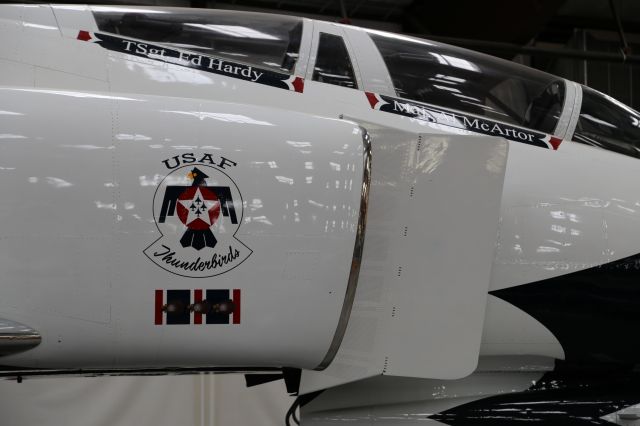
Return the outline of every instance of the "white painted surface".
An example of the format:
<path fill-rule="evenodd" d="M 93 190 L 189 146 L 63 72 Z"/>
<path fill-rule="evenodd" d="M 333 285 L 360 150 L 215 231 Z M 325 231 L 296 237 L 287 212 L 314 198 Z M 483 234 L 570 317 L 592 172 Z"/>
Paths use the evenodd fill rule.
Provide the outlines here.
<path fill-rule="evenodd" d="M 558 276 L 616 260 L 638 253 L 638 239 L 640 235 L 640 196 L 636 183 L 640 177 L 636 159 L 566 140 L 555 153 L 544 152 L 521 144 L 512 143 L 507 168 L 501 213 L 501 221 L 491 291 Z"/>
<path fill-rule="evenodd" d="M 356 54 L 362 85 L 361 89 L 367 91 L 392 96 L 396 95 L 393 85 L 385 64 L 381 56 L 366 31 L 358 27 L 352 26 L 346 26 L 342 28 L 353 49 L 354 45 L 358 52 L 369 52 L 366 54 Z"/>
<path fill-rule="evenodd" d="M 302 390 L 307 392 L 379 374 L 450 379 L 466 376 L 475 369 L 479 352 L 487 293 L 489 287 L 508 145 L 505 141 L 463 132 L 457 135 L 420 133 L 413 133 L 422 126 L 413 120 L 404 120 L 407 131 L 366 124 L 373 141 L 373 178 L 363 266 L 351 318 L 343 344 L 333 364 L 321 372 L 303 371 Z"/>
<path fill-rule="evenodd" d="M 0 317 L 21 319 L 44 335 L 43 343 L 33 351 L 3 359 L 3 363 L 44 367 L 98 366 L 265 365 L 313 368 L 323 359 L 334 336 L 344 299 L 352 260 L 361 199 L 364 154 L 362 132 L 355 123 L 259 107 L 163 97 L 112 95 L 102 93 L 28 89 L 1 89 L 4 113 L 0 118 L 2 124 L 0 193 L 5 202 L 0 209 L 0 266 L 4 271 Z M 226 173 L 236 185 L 232 192 L 239 228 L 221 216 L 215 231 L 220 241 L 243 250 L 234 267 L 218 276 L 200 279 L 178 270 L 169 272 L 148 259 L 143 251 L 162 236 L 164 243 L 178 246 L 177 257 L 192 261 L 200 254 L 190 247 L 182 249 L 178 241 L 186 228 L 174 214 L 163 227 L 156 227 L 160 205 L 156 191 L 165 177 L 176 180 L 173 185 L 191 185 L 186 173 L 194 166 L 209 167 L 208 163 L 185 163 L 186 168 L 171 170 L 162 161 L 184 154 L 197 159 L 210 154 L 215 164 L 206 183 L 213 185 L 231 185 Z M 235 325 L 154 325 L 154 295 L 156 289 L 195 289 L 240 289 L 242 293 L 242 323 Z M 235 165 L 220 166 L 222 156 Z M 224 254 L 227 246 L 212 250 Z M 203 259 L 213 253 L 202 250 Z"/>
<path fill-rule="evenodd" d="M 421 373 L 452 377 L 470 372 L 479 345 L 487 270 L 464 265 L 481 264 L 488 253 L 486 245 L 466 244 L 463 236 L 493 232 L 492 224 L 484 227 L 486 215 L 464 215 L 465 206 L 479 205 L 485 181 L 467 177 L 470 185 L 448 188 L 446 184 L 437 188 L 422 180 L 418 187 L 433 205 L 416 237 L 424 246 L 401 247 L 404 224 L 422 220 L 419 209 L 405 209 L 398 194 L 405 194 L 418 170 L 411 155 L 416 135 L 425 134 L 430 148 L 428 161 L 443 181 L 460 184 L 464 175 L 438 166 L 438 147 L 449 143 L 461 152 L 469 144 L 469 153 L 481 158 L 474 166 L 505 166 L 499 160 L 510 147 L 500 211 L 493 220 L 500 220 L 498 247 L 491 272 L 491 290 L 561 275 L 636 253 L 640 199 L 637 195 L 637 160 L 564 140 L 557 152 L 489 138 L 452 128 L 371 110 L 363 92 L 306 80 L 304 95 L 106 50 L 75 39 L 79 30 L 96 30 L 93 18 L 85 6 L 54 6 L 59 33 L 51 29 L 50 6 L 31 6 L 27 11 L 15 6 L 1 6 L 0 38 L 19 41 L 15 43 L 0 43 L 0 81 L 4 85 L 53 88 L 63 92 L 110 90 L 109 97 L 144 98 L 160 94 L 166 98 L 149 111 L 123 99 L 110 99 L 120 116 L 111 122 L 92 119 L 70 121 L 76 111 L 82 118 L 90 105 L 103 113 L 113 110 L 86 99 L 71 103 L 22 99 L 27 112 L 56 121 L 49 129 L 24 125 L 3 132 L 4 161 L 13 157 L 35 159 L 37 174 L 28 166 L 2 165 L 7 191 L 24 187 L 30 201 L 20 209 L 10 202 L 3 208 L 7 236 L 3 252 L 8 276 L 17 282 L 62 278 L 59 290 L 39 283 L 9 282 L 0 298 L 1 314 L 49 332 L 42 349 L 60 340 L 72 350 L 56 353 L 73 364 L 80 348 L 94 363 L 147 362 L 159 339 L 130 325 L 149 321 L 149 309 L 128 282 L 166 284 L 170 280 L 121 249 L 155 230 L 149 226 L 149 212 L 137 202 L 150 188 L 123 185 L 120 190 L 99 187 L 98 183 L 119 184 L 118 179 L 133 179 L 136 166 L 146 168 L 136 183 L 153 181 L 158 172 L 149 168 L 147 154 L 157 148 L 141 149 L 147 136 L 164 150 L 178 153 L 211 145 L 215 133 L 208 116 L 185 118 L 195 111 L 222 112 L 208 109 L 212 99 L 225 104 L 222 113 L 245 116 L 258 105 L 266 106 L 270 117 L 289 118 L 280 135 L 282 141 L 307 122 L 291 111 L 318 116 L 309 121 L 330 125 L 341 114 L 378 130 L 378 139 L 372 131 L 374 155 L 372 200 L 367 245 L 351 330 L 345 338 L 345 356 L 336 360 L 331 379 L 315 384 L 316 388 L 386 371 L 406 375 L 412 368 L 393 370 L 409 357 L 426 369 Z M 327 347 L 328 331 L 337 321 L 334 302 L 331 309 L 323 309 L 323 286 L 276 284 L 256 302 L 260 328 L 234 337 L 244 354 L 254 338 L 267 340 L 271 332 L 300 350 L 308 367 L 318 358 L 311 354 L 313 345 Z M 321 233 L 313 222 L 313 208 L 304 208 L 312 232 L 288 226 L 283 218 L 279 232 L 256 220 L 250 235 L 264 249 L 264 270 L 276 282 L 275 277 L 305 277 L 297 252 L 279 256 L 267 250 L 276 239 L 283 248 L 292 242 L 284 233 L 301 243 L 299 251 L 307 251 Z M 348 42 L 363 88 L 389 93 L 389 79 L 371 42 L 349 34 Z M 310 175 L 297 171 L 295 176 L 255 171 L 242 178 L 260 187 L 280 206 L 266 217 L 281 218 L 287 197 L 298 196 L 278 176 L 298 181 Z M 80 267 L 72 274 L 52 265 L 71 261 L 65 252 L 87 261 L 104 257 L 105 253 L 119 253 L 110 273 L 95 267 L 101 277 L 85 285 L 89 269 Z M 81 185 L 91 188 L 91 217 L 80 228 L 66 203 L 77 202 L 75 190 Z M 261 126 L 225 124 L 229 141 L 237 129 L 265 157 L 271 155 L 271 148 L 259 144 L 265 133 Z M 306 21 L 296 77 L 308 75 L 313 66 L 312 21 Z M 41 242 L 27 279 L 10 259 L 34 254 L 23 234 L 37 230 Z M 527 354 L 531 339 L 545 335 L 532 321 L 519 322 L 524 336 L 520 342 L 515 335 L 509 350 Z M 315 124 L 308 132 L 330 154 L 340 147 L 336 135 Z M 410 282 L 397 283 L 398 259 L 410 257 L 414 268 L 403 269 Z M 122 174 L 115 177 L 101 159 L 111 156 L 122 163 Z M 580 101 L 564 106 L 568 134 Z M 329 239 L 324 244 L 335 259 L 351 259 L 346 245 L 333 253 Z M 302 165 L 302 150 L 280 151 L 288 161 Z M 157 120 L 162 110 L 181 110 L 185 117 Z M 164 361 L 178 362 L 185 353 L 178 350 L 163 353 Z M 397 342 L 401 333 L 414 337 L 410 352 Z M 352 30 L 333 24 L 317 24 L 336 33 L 352 34 Z M 459 169 L 469 165 L 447 155 L 439 159 Z M 190 350 L 190 362 L 216 362 L 206 353 L 200 357 Z M 56 227 L 44 223 L 42 205 L 53 202 L 46 219 L 54 218 Z M 100 347 L 121 344 L 122 352 L 106 356 Z M 340 275 L 332 263 L 324 264 L 323 277 Z M 137 127 L 136 116 L 146 114 L 155 124 Z M 82 167 L 59 160 L 70 150 Z M 38 364 L 39 349 L 19 359 Z M 92 300 L 87 294 L 116 295 L 112 300 Z M 114 131 L 110 137 L 92 134 L 90 128 Z M 82 183 L 76 179 L 83 167 L 92 169 Z M 170 345 L 186 346 L 188 337 L 178 336 Z M 498 150 L 492 161 L 484 157 L 492 144 Z M 318 204 L 333 205 L 334 192 Z M 290 362 L 291 358 L 268 355 L 280 363 Z M 108 207 L 121 203 L 124 215 Z M 322 329 L 324 338 L 304 332 Z M 455 214 L 446 214 L 447 203 L 453 203 Z M 559 356 L 557 347 L 549 347 L 549 356 Z M 255 353 L 234 362 L 255 360 Z M 18 202 L 26 193 L 10 193 Z M 55 139 L 55 150 L 42 141 Z M 309 300 L 303 307 L 288 301 Z M 263 216 L 254 202 L 255 218 Z M 340 195 L 352 201 L 356 193 Z M 444 261 L 437 248 L 446 248 Z M 484 330 L 494 337 L 500 330 Z M 122 134 L 130 139 L 108 139 Z M 162 134 L 179 141 L 164 141 Z M 433 241 L 445 241 L 444 245 L 430 245 Z M 496 325 L 500 315 L 488 319 Z M 234 276 L 236 283 L 248 276 Z"/>
<path fill-rule="evenodd" d="M 503 300 L 490 295 L 487 300 L 486 315 L 484 325 L 482 341 L 480 352 L 482 356 L 509 355 L 536 355 L 559 359 L 564 359 L 564 352 L 558 340 L 545 326 L 523 311 Z"/>

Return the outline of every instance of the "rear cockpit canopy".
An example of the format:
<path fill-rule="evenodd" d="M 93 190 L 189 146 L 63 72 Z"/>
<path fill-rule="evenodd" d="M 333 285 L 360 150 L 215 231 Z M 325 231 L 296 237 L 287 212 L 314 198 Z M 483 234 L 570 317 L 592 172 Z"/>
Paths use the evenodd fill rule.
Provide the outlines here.
<path fill-rule="evenodd" d="M 390 74 L 396 93 L 400 97 L 436 105 L 490 118 L 553 134 L 563 109 L 565 94 L 565 82 L 558 77 L 514 63 L 456 47 L 394 34 L 367 30 L 381 54 Z M 582 86 L 582 104 L 573 139 L 575 141 L 634 157 L 640 157 L 640 113 L 612 98 L 588 87 Z"/>
<path fill-rule="evenodd" d="M 404 98 L 441 106 L 553 134 L 560 116 L 565 98 L 565 82 L 555 76 L 513 63 L 468 50 L 433 42 L 388 33 L 369 30 L 369 34 L 383 57 L 398 96 Z"/>

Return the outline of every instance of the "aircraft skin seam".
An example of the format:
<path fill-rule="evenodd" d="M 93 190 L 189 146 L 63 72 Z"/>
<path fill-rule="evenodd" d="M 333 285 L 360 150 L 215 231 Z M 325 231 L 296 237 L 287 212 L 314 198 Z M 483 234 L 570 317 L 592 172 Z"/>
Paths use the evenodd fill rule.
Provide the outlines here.
<path fill-rule="evenodd" d="M 361 197 L 356 237 L 354 247 L 350 273 L 346 292 L 337 328 L 327 353 L 315 370 L 322 370 L 329 366 L 329 365 L 335 357 L 340 347 L 346 331 L 354 300 L 361 267 L 364 247 L 371 180 L 372 152 L 372 144 L 371 139 L 365 128 L 359 127 L 362 134 L 363 152 L 363 174 L 361 188 Z"/>

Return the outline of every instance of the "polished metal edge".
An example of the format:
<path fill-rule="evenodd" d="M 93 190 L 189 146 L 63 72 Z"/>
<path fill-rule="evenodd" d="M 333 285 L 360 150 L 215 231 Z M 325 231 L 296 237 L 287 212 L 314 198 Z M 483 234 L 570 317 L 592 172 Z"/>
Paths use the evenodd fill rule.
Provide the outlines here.
<path fill-rule="evenodd" d="M 9 343 L 16 342 L 14 343 L 25 342 L 31 342 L 36 340 L 40 341 L 41 337 L 39 334 L 36 333 L 32 334 L 8 335 L 0 335 L 0 345 L 3 343 Z"/>
<path fill-rule="evenodd" d="M 369 134 L 365 128 L 361 127 L 363 144 L 364 149 L 363 176 L 361 191 L 360 209 L 355 242 L 350 272 L 345 297 L 336 331 L 327 353 L 321 362 L 314 370 L 324 370 L 332 362 L 336 355 L 345 335 L 355 296 L 361 265 L 364 245 L 368 206 L 371 181 L 371 168 L 372 160 L 371 139 Z"/>
<path fill-rule="evenodd" d="M 224 374 L 282 373 L 282 368 L 272 367 L 195 367 L 191 368 L 179 367 L 135 368 L 99 368 L 77 369 L 34 369 L 4 366 L 0 366 L 0 378 L 10 379 L 20 377 L 24 378 L 29 377 L 50 377 L 57 376 L 80 377 L 119 376 L 147 376 L 170 375 L 183 375 L 203 373 Z"/>
<path fill-rule="evenodd" d="M 13 354 L 28 350 L 39 345 L 42 339 L 40 334 L 36 331 L 29 327 L 13 321 L 2 319 L 0 317 L 0 356 Z"/>

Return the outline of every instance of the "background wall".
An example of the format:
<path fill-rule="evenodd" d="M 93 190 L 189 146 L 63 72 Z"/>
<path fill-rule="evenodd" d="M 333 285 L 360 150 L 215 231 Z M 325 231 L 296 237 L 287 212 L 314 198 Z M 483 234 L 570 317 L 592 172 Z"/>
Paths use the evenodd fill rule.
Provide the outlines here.
<path fill-rule="evenodd" d="M 260 426 L 283 425 L 286 412 L 295 398 L 287 395 L 283 380 L 246 389 L 243 375 L 216 375 L 203 374 L 190 376 L 116 377 L 76 378 L 71 377 L 27 379 L 19 384 L 14 381 L 0 381 L 0 426 L 30 426 L 35 425 L 58 426 L 158 426 L 162 425 L 189 426 Z"/>

